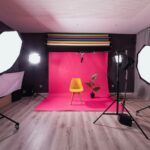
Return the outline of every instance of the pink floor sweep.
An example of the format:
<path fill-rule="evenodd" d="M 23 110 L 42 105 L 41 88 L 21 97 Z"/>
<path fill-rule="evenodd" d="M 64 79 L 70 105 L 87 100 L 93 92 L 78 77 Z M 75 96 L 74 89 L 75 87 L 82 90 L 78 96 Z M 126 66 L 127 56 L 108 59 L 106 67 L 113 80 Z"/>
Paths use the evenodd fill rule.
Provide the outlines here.
<path fill-rule="evenodd" d="M 71 100 L 71 93 L 69 94 L 51 94 L 40 103 L 35 109 L 35 111 L 96 111 L 101 112 L 105 110 L 113 101 L 114 99 L 110 97 L 105 98 L 99 97 L 94 98 L 94 99 L 89 97 L 89 95 L 82 95 L 83 103 L 81 103 L 79 98 L 78 95 L 75 95 L 75 97 L 73 101 L 72 105 L 70 104 Z M 116 110 L 116 103 L 114 103 L 110 108 L 108 111 L 109 112 L 115 112 Z M 121 107 L 119 104 L 119 109 L 121 112 Z"/>

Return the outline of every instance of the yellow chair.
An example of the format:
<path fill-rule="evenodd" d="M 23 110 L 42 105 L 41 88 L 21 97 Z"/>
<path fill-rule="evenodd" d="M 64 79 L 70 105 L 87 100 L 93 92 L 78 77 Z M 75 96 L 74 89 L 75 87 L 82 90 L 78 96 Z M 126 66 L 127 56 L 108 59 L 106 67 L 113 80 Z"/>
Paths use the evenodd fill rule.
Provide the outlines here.
<path fill-rule="evenodd" d="M 80 101 L 83 102 L 82 99 L 81 94 L 79 93 L 83 92 L 84 88 L 83 90 L 83 86 L 80 78 L 72 78 L 70 85 L 70 92 L 72 92 L 71 103 L 71 105 L 75 94 L 79 94 L 80 98 Z"/>

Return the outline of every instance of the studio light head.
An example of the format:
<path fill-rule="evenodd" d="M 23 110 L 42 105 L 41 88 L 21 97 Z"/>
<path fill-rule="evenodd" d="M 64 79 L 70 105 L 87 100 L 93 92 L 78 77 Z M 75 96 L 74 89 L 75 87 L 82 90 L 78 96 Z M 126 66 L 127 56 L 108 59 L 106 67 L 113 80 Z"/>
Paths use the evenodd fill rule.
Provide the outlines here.
<path fill-rule="evenodd" d="M 33 52 L 30 54 L 29 55 L 28 60 L 31 64 L 36 65 L 40 63 L 41 59 L 41 57 L 39 53 Z"/>
<path fill-rule="evenodd" d="M 120 68 L 124 70 L 127 70 L 134 62 L 134 61 L 130 56 L 129 58 L 128 53 L 126 49 L 125 51 L 121 52 L 123 51 L 119 52 L 116 52 L 114 53 L 112 59 L 114 60 L 112 61 L 116 63 L 119 64 Z"/>
<path fill-rule="evenodd" d="M 123 58 L 122 54 L 116 51 L 113 55 L 112 59 L 113 61 L 114 62 L 118 64 L 121 64 L 123 60 Z"/>
<path fill-rule="evenodd" d="M 120 64 L 121 62 L 122 64 L 123 58 L 121 54 L 113 56 L 115 57 L 115 62 Z"/>

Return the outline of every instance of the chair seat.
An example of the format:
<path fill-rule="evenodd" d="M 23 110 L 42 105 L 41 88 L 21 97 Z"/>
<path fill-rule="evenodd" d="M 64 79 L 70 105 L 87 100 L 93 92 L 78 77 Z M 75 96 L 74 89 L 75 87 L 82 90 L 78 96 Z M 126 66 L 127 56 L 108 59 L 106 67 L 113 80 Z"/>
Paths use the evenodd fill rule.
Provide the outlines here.
<path fill-rule="evenodd" d="M 83 91 L 82 87 L 81 89 L 70 89 L 70 92 L 77 93 L 79 93 Z"/>

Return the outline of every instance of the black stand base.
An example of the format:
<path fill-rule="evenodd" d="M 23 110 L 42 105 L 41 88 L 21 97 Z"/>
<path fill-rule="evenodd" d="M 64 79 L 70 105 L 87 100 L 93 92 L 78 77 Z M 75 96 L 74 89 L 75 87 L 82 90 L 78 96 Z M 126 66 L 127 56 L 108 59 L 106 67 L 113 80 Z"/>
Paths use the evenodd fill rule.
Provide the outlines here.
<path fill-rule="evenodd" d="M 93 123 L 95 124 L 103 115 L 120 115 L 123 113 L 117 113 L 119 112 L 113 113 L 106 113 L 109 108 L 116 102 L 118 103 L 118 102 L 114 100 L 102 113 Z M 147 140 L 148 139 L 149 139 L 145 132 L 143 130 L 137 122 L 133 117 L 127 108 L 123 105 L 124 108 L 131 118 L 133 122 L 134 121 L 137 126 L 141 131 Z"/>
<path fill-rule="evenodd" d="M 148 108 L 150 108 L 150 106 L 148 106 L 143 108 L 142 108 L 136 111 L 136 113 L 140 113 L 139 112 Z"/>
<path fill-rule="evenodd" d="M 14 123 L 15 123 L 15 127 L 17 131 L 19 128 L 19 123 L 12 119 L 6 116 L 1 113 L 0 112 L 0 117 L 1 115 L 0 119 L 5 118 Z"/>
<path fill-rule="evenodd" d="M 118 120 L 120 123 L 121 124 L 131 127 L 132 125 L 132 121 L 133 121 L 131 117 L 127 114 L 125 113 L 121 113 L 123 114 L 118 115 Z"/>

